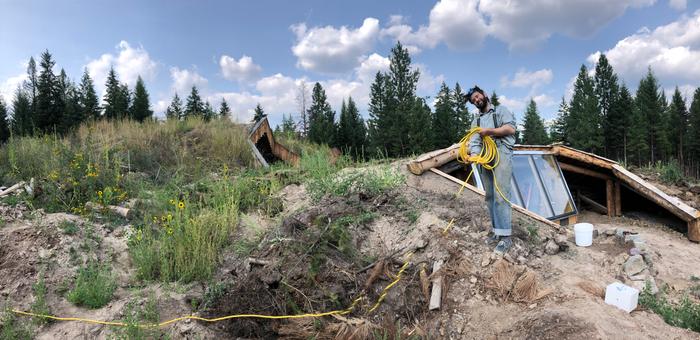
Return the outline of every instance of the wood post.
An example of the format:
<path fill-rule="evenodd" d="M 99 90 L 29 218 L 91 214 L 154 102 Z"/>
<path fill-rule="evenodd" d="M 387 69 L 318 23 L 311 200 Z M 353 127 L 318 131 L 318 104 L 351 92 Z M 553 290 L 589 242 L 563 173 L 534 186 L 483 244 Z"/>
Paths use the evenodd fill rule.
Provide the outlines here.
<path fill-rule="evenodd" d="M 622 216 L 621 201 L 621 187 L 620 182 L 621 181 L 618 180 L 614 181 L 615 211 L 615 216 Z"/>
<path fill-rule="evenodd" d="M 443 275 L 439 272 L 443 264 L 443 260 L 439 260 L 433 264 L 433 271 L 431 276 L 435 276 L 432 280 L 432 293 L 430 299 L 429 306 L 429 310 L 439 309 L 441 305 Z"/>
<path fill-rule="evenodd" d="M 688 239 L 692 241 L 699 242 L 700 242 L 700 219 L 694 219 L 696 220 L 689 221 L 688 224 Z"/>
<path fill-rule="evenodd" d="M 616 210 L 615 203 L 614 186 L 613 181 L 609 179 L 609 180 L 606 181 L 606 200 L 607 214 L 610 218 L 611 217 L 615 216 Z"/>

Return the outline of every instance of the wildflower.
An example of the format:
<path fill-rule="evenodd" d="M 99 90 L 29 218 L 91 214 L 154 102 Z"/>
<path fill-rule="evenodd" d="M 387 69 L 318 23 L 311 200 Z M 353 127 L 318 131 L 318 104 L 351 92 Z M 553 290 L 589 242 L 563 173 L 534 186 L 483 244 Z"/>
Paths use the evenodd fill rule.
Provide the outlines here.
<path fill-rule="evenodd" d="M 170 199 L 169 203 L 172 205 L 176 205 L 176 204 L 175 200 L 171 199 Z"/>
<path fill-rule="evenodd" d="M 164 215 L 162 217 L 161 215 L 161 219 L 164 223 L 165 222 L 167 217 Z"/>
<path fill-rule="evenodd" d="M 178 208 L 180 209 L 184 209 L 185 207 L 185 203 L 182 201 L 181 200 L 178 204 Z"/>
<path fill-rule="evenodd" d="M 169 213 L 167 216 L 167 220 L 170 221 L 172 220 L 172 214 Z"/>
<path fill-rule="evenodd" d="M 156 223 L 158 222 L 158 218 L 155 216 L 153 216 L 153 222 Z"/>
<path fill-rule="evenodd" d="M 137 241 L 140 241 L 142 238 L 142 231 L 140 230 L 138 230 L 136 237 Z"/>
<path fill-rule="evenodd" d="M 168 228 L 167 231 L 168 235 L 172 235 L 173 234 L 173 230 L 172 228 Z"/>
<path fill-rule="evenodd" d="M 97 192 L 99 199 L 102 199 L 103 195 L 103 192 L 101 191 L 99 191 Z"/>

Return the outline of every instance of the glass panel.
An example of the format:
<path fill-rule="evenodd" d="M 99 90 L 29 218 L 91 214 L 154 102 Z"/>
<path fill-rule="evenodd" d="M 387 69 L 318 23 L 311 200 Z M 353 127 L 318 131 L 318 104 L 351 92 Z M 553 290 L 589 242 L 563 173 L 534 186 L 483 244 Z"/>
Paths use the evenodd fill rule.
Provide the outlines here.
<path fill-rule="evenodd" d="M 537 176 L 535 167 L 530 155 L 514 155 L 513 160 L 513 175 L 515 178 L 522 197 L 522 203 L 525 208 L 542 216 L 546 217 L 550 217 L 554 216 L 553 212 L 543 188 Z"/>
<path fill-rule="evenodd" d="M 531 155 L 532 158 L 540 175 L 551 201 L 550 202 L 554 212 L 554 216 L 560 215 L 574 211 L 574 207 L 562 177 L 555 160 L 552 155 Z"/>
<path fill-rule="evenodd" d="M 515 180 L 515 176 L 511 176 L 511 199 L 512 203 L 513 203 L 520 206 L 520 207 L 524 207 L 518 191 L 518 188 Z"/>

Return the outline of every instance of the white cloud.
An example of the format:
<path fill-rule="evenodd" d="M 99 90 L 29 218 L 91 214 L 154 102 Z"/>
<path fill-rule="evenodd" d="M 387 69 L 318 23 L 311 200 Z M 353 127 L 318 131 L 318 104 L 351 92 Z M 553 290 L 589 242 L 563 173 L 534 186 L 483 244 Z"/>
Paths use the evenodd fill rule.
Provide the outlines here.
<path fill-rule="evenodd" d="M 489 31 L 491 35 L 508 44 L 511 49 L 530 49 L 545 41 L 555 34 L 560 34 L 577 38 L 586 38 L 592 36 L 608 23 L 620 16 L 629 8 L 648 6 L 653 4 L 656 0 L 620 0 L 616 1 L 600 0 L 576 0 L 564 1 L 542 0 L 522 0 L 512 1 L 490 0 L 482 0 L 479 5 L 479 10 L 485 15 L 490 18 Z"/>
<path fill-rule="evenodd" d="M 558 103 L 553 99 L 553 98 L 546 94 L 542 94 L 532 97 L 532 99 L 537 103 L 538 109 L 553 106 Z"/>
<path fill-rule="evenodd" d="M 520 98 L 512 98 L 508 96 L 501 94 L 499 97 L 499 102 L 506 107 L 512 112 L 516 115 L 519 113 L 523 112 L 526 105 L 526 99 Z"/>
<path fill-rule="evenodd" d="M 437 2 L 430 12 L 428 25 L 423 25 L 415 29 L 409 25 L 399 16 L 392 16 L 388 26 L 382 30 L 382 36 L 390 36 L 416 49 L 431 48 L 442 42 L 452 49 L 465 49 L 478 48 L 487 36 L 492 36 L 508 44 L 511 49 L 532 49 L 556 34 L 560 34 L 577 38 L 584 38 L 592 36 L 608 23 L 622 15 L 627 9 L 652 5 L 656 0 L 570 0 L 566 1 L 544 0 L 442 0 Z"/>
<path fill-rule="evenodd" d="M 238 60 L 227 55 L 222 55 L 219 62 L 222 74 L 226 79 L 240 82 L 252 80 L 257 78 L 262 69 L 260 66 L 254 63 L 251 57 L 244 55 Z"/>
<path fill-rule="evenodd" d="M 304 78 L 293 78 L 279 73 L 259 79 L 255 85 L 255 91 L 225 92 L 214 92 L 204 96 L 217 106 L 222 97 L 226 99 L 232 110 L 234 119 L 243 122 L 249 121 L 252 117 L 255 106 L 260 103 L 273 124 L 280 121 L 283 114 L 292 114 L 297 120 L 299 115 L 296 99 L 301 81 L 305 81 L 310 91 L 314 87 L 315 80 Z M 372 54 L 362 59 L 354 70 L 352 79 L 335 78 L 319 81 L 326 93 L 328 102 L 338 115 L 342 101 L 351 96 L 361 112 L 366 112 L 369 100 L 370 88 L 377 71 L 386 72 L 389 67 L 389 59 L 376 54 Z M 421 77 L 417 87 L 419 95 L 434 95 L 439 84 L 444 79 L 443 75 L 434 76 L 426 66 L 418 64 L 413 65 L 421 70 Z"/>
<path fill-rule="evenodd" d="M 22 73 L 22 74 L 12 77 L 6 79 L 0 86 L 0 95 L 3 99 L 9 111 L 10 107 L 11 109 L 11 104 L 14 99 L 15 93 L 18 87 L 27 79 L 27 73 Z"/>
<path fill-rule="evenodd" d="M 452 49 L 474 49 L 479 47 L 489 32 L 483 16 L 477 9 L 478 0 L 441 0 L 431 10 L 429 16 L 429 22 L 427 26 L 423 25 L 415 30 L 409 25 L 405 23 L 402 16 L 392 16 L 388 26 L 381 31 L 382 36 L 389 36 L 405 44 L 411 53 L 419 52 L 421 48 L 434 48 L 438 43 L 443 42 Z"/>
<path fill-rule="evenodd" d="M 186 98 L 191 91 L 192 86 L 197 86 L 201 94 L 203 89 L 207 87 L 208 81 L 207 79 L 198 74 L 196 70 L 180 69 L 177 67 L 170 67 L 170 74 L 173 81 L 172 88 L 174 92 L 178 93 L 181 98 Z"/>
<path fill-rule="evenodd" d="M 529 87 L 534 89 L 547 84 L 551 82 L 553 77 L 553 73 L 551 69 L 543 69 L 532 72 L 529 72 L 523 69 L 517 71 L 512 80 L 505 77 L 501 78 L 501 85 L 504 87 L 516 87 L 525 88 Z"/>
<path fill-rule="evenodd" d="M 358 65 L 364 55 L 371 50 L 379 34 L 379 21 L 374 18 L 366 18 L 361 27 L 354 29 L 343 26 L 336 28 L 331 26 L 307 28 L 306 24 L 301 23 L 290 27 L 296 36 L 296 43 L 291 50 L 298 59 L 297 66 L 303 69 L 322 73 L 335 74 L 350 71 Z"/>
<path fill-rule="evenodd" d="M 151 59 L 147 51 L 142 47 L 131 47 L 127 41 L 121 41 L 116 47 L 118 51 L 117 55 L 108 53 L 104 54 L 97 59 L 92 60 L 85 66 L 88 70 L 95 84 L 98 93 L 104 93 L 106 79 L 111 67 L 113 66 L 121 83 L 126 83 L 130 88 L 134 86 L 139 75 L 145 80 L 151 80 L 155 78 L 157 67 L 157 63 Z"/>
<path fill-rule="evenodd" d="M 687 5 L 687 1 L 685 0 L 669 0 L 669 6 L 674 9 L 679 10 L 685 10 Z"/>
<path fill-rule="evenodd" d="M 696 11 L 692 16 L 683 16 L 678 20 L 667 25 L 657 27 L 653 31 L 645 28 L 617 42 L 614 47 L 604 52 L 617 73 L 632 87 L 645 75 L 649 65 L 663 86 L 672 86 L 686 84 L 700 85 L 700 63 L 696 62 L 700 59 L 700 11 Z M 593 63 L 597 60 L 597 56 L 600 52 L 589 55 L 588 61 Z"/>

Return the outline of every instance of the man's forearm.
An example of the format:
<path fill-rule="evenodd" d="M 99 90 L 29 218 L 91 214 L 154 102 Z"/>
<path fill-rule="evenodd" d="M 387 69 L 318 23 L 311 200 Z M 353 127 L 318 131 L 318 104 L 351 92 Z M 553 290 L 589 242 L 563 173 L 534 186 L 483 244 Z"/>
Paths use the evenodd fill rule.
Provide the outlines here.
<path fill-rule="evenodd" d="M 497 137 L 502 137 L 512 135 L 515 133 L 515 129 L 511 126 L 507 124 L 502 126 L 498 128 L 493 129 L 493 131 L 491 135 Z"/>

